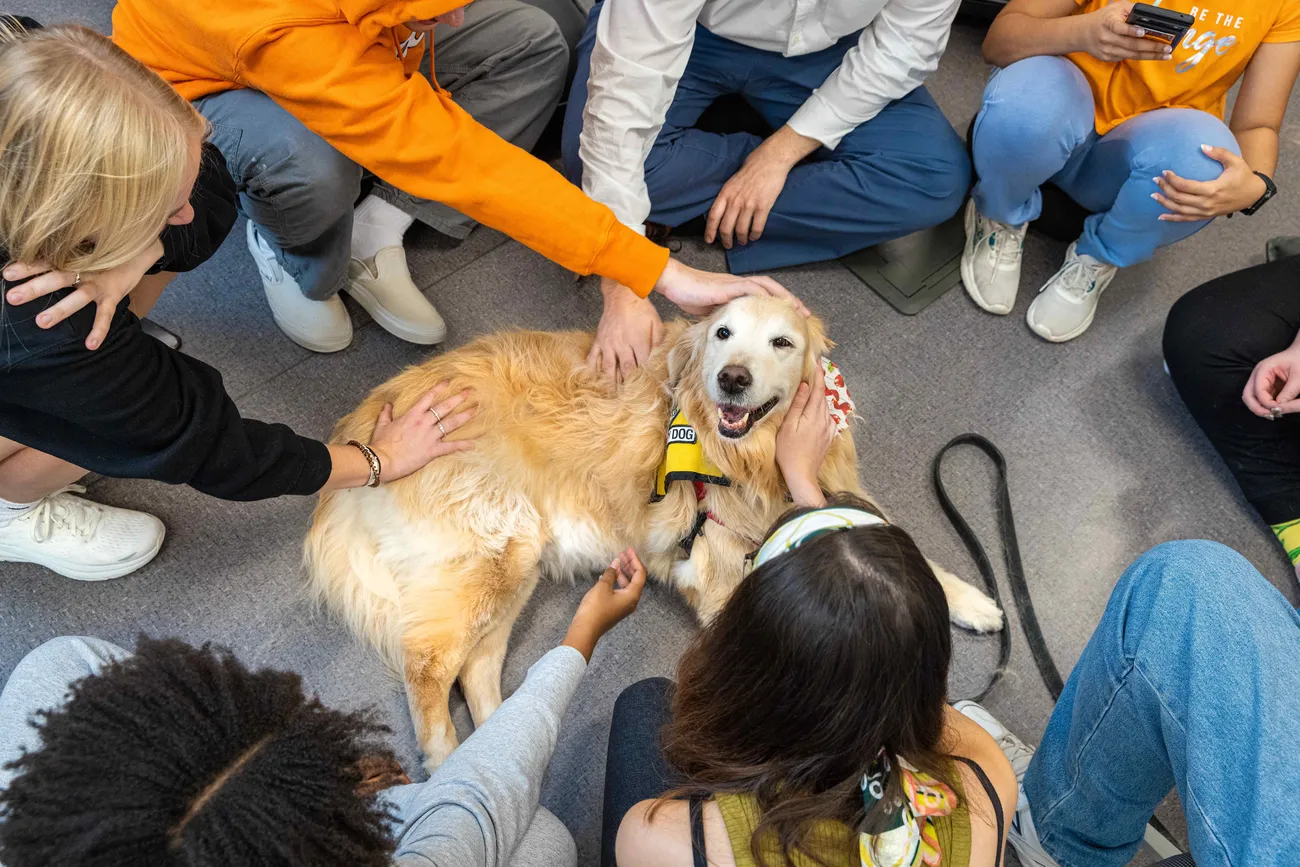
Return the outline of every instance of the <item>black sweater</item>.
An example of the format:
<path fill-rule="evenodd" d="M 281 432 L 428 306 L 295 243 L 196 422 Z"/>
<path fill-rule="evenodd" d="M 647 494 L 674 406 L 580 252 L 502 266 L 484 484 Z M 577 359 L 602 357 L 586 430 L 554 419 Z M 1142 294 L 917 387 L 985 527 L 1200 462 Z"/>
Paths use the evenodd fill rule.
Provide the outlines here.
<path fill-rule="evenodd" d="M 328 450 L 322 442 L 298 436 L 288 426 L 244 419 L 225 390 L 219 371 L 145 335 L 125 299 L 118 307 L 104 345 L 92 352 L 84 347 L 96 313 L 93 303 L 49 330 L 37 328 L 34 317 L 69 293 L 70 288 L 16 307 L 3 300 L 10 284 L 0 279 L 0 435 L 107 476 L 150 479 L 191 486 L 207 494 L 229 500 L 258 500 L 286 494 L 311 494 L 322 488 L 332 469 Z M 168 226 L 162 235 L 165 256 L 152 271 L 187 271 L 207 260 L 221 244 L 237 218 L 235 187 L 219 150 L 205 143 L 201 170 L 191 200 L 197 216 L 187 226 Z M 9 259 L 0 249 L 0 262 Z"/>

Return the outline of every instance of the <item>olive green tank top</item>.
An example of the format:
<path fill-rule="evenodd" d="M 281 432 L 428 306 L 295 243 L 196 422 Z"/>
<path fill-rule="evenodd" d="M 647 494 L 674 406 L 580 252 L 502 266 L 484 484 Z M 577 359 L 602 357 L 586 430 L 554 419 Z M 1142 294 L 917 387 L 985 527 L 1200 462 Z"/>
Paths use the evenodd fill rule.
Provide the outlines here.
<path fill-rule="evenodd" d="M 971 855 L 971 830 L 969 813 L 961 780 L 954 767 L 950 776 L 959 804 L 951 814 L 936 818 L 933 823 L 942 854 L 942 867 L 969 867 Z M 737 867 L 758 867 L 751 854 L 751 838 L 760 821 L 760 816 L 755 799 L 750 795 L 724 795 L 714 797 L 723 817 Z M 838 822 L 825 821 L 815 824 L 815 838 L 826 841 L 826 851 L 817 851 L 818 856 L 830 867 L 860 867 L 857 832 Z M 770 865 L 782 864 L 779 846 L 773 835 L 760 843 Z M 816 867 L 815 863 L 796 852 L 794 859 L 795 867 Z"/>

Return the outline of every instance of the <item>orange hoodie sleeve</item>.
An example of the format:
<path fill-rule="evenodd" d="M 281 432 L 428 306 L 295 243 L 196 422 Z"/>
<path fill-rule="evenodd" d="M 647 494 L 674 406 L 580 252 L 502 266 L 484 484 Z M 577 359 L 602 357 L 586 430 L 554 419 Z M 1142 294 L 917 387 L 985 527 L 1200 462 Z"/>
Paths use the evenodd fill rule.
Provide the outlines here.
<path fill-rule="evenodd" d="M 261 33 L 239 50 L 236 73 L 242 83 L 263 92 L 342 152 L 389 183 L 413 195 L 442 202 L 511 237 L 570 270 L 613 278 L 643 297 L 649 294 L 667 263 L 668 252 L 620 224 L 608 208 L 593 201 L 546 164 L 481 125 L 421 75 L 407 76 L 393 49 L 368 39 L 348 22 L 295 22 Z"/>

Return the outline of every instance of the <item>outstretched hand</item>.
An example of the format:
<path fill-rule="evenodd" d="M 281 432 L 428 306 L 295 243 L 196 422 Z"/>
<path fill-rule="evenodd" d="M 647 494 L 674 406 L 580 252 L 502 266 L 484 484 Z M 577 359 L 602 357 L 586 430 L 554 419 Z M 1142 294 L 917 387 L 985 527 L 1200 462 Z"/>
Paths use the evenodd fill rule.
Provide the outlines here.
<path fill-rule="evenodd" d="M 574 616 L 567 634 L 562 644 L 575 648 L 589 661 L 599 639 L 619 622 L 631 614 L 637 608 L 648 574 L 633 548 L 628 548 L 614 560 L 584 597 Z"/>

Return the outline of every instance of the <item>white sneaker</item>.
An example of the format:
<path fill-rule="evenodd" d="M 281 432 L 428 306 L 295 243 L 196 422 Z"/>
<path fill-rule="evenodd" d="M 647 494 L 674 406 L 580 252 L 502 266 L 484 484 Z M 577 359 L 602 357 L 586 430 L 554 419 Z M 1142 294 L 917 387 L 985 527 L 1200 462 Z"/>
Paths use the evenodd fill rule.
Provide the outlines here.
<path fill-rule="evenodd" d="M 1042 847 L 1039 841 L 1023 786 L 1023 777 L 1028 767 L 1034 751 L 1008 730 L 982 706 L 972 701 L 963 700 L 953 704 L 954 709 L 975 722 L 993 738 L 1010 762 L 1018 782 L 1018 801 L 1015 815 L 1010 819 L 1008 837 L 1021 863 L 1027 867 L 1060 867 Z"/>
<path fill-rule="evenodd" d="M 436 309 L 412 281 L 403 246 L 395 245 L 382 248 L 371 258 L 363 260 L 354 258 L 350 260 L 348 272 L 349 279 L 348 292 L 372 317 L 384 329 L 405 341 L 422 345 L 434 345 L 442 342 L 446 336 L 446 324 Z"/>
<path fill-rule="evenodd" d="M 38 564 L 69 578 L 85 581 L 101 581 L 122 577 L 144 566 L 156 556 L 164 540 L 165 528 L 159 519 L 146 513 L 99 504 L 73 495 L 86 492 L 81 485 L 71 485 L 46 497 L 31 511 L 0 528 L 0 561 Z"/>
<path fill-rule="evenodd" d="M 1020 280 L 1023 245 L 1028 223 L 1016 226 L 989 219 L 979 215 L 973 199 L 967 202 L 965 213 L 965 228 L 966 242 L 961 259 L 961 276 L 968 295 L 985 311 L 1000 315 L 1008 314 L 1014 306 Z"/>
<path fill-rule="evenodd" d="M 270 246 L 258 233 L 251 219 L 247 224 L 247 245 L 262 278 L 265 294 L 276 324 L 291 340 L 309 350 L 320 353 L 330 353 L 343 350 L 351 344 L 353 336 L 351 319 L 341 299 L 336 296 L 324 301 L 315 301 L 304 296 L 295 279 L 282 268 Z"/>
<path fill-rule="evenodd" d="M 1085 332 L 1092 323 L 1100 296 L 1117 272 L 1117 268 L 1085 254 L 1078 254 L 1076 241 L 1069 246 L 1064 263 L 1061 268 L 1041 289 L 1028 310 L 1026 319 L 1029 326 L 1038 335 L 1051 342 L 1064 342 L 1075 338 Z"/>

